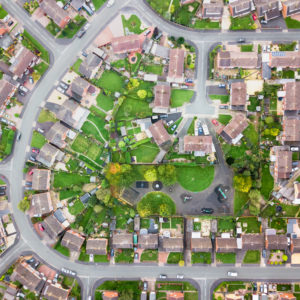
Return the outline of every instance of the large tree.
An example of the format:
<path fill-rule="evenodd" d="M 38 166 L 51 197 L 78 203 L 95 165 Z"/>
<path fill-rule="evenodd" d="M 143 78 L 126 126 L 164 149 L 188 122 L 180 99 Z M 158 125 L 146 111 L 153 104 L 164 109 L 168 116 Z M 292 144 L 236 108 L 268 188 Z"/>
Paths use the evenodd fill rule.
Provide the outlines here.
<path fill-rule="evenodd" d="M 252 180 L 250 176 L 236 175 L 233 180 L 234 181 L 234 185 L 235 189 L 241 192 L 248 193 L 252 185 Z"/>
<path fill-rule="evenodd" d="M 154 167 L 151 168 L 145 171 L 144 176 L 145 180 L 151 182 L 156 181 L 158 179 L 157 174 L 156 168 Z"/>
<path fill-rule="evenodd" d="M 158 168 L 158 179 L 160 180 L 167 186 L 174 184 L 177 182 L 177 178 L 176 167 L 168 164 L 169 165 L 160 165 Z"/>
<path fill-rule="evenodd" d="M 105 170 L 105 174 L 106 178 L 112 186 L 126 187 L 130 186 L 136 179 L 136 175 L 131 165 L 125 164 L 121 165 L 117 163 L 109 163 Z"/>
<path fill-rule="evenodd" d="M 260 212 L 260 201 L 261 195 L 259 190 L 255 189 L 254 189 L 249 192 L 249 210 L 251 214 L 257 216 Z"/>
<path fill-rule="evenodd" d="M 113 205 L 113 201 L 110 190 L 108 189 L 104 189 L 101 188 L 96 192 L 96 196 L 98 200 L 102 201 L 104 205 L 108 207 L 112 207 Z"/>

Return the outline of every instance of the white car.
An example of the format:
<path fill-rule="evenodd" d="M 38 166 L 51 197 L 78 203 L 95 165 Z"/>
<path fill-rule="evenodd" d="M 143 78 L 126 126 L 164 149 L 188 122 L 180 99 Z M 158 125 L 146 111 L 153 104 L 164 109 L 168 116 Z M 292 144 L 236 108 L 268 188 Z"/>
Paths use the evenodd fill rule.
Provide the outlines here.
<path fill-rule="evenodd" d="M 239 275 L 237 274 L 239 273 L 230 271 L 226 274 L 229 276 L 233 277 L 237 277 Z"/>
<path fill-rule="evenodd" d="M 108 8 L 114 5 L 115 1 L 116 0 L 110 0 L 107 2 L 107 6 Z"/>
<path fill-rule="evenodd" d="M 167 126 L 171 126 L 174 122 L 174 120 L 169 120 L 171 121 L 167 122 Z"/>
<path fill-rule="evenodd" d="M 40 128 L 37 128 L 37 131 L 42 134 L 44 133 L 44 130 Z"/>
<path fill-rule="evenodd" d="M 84 26 L 84 30 L 86 30 L 90 27 L 90 23 L 86 23 Z"/>
<path fill-rule="evenodd" d="M 65 91 L 62 87 L 58 86 L 56 89 L 61 93 L 64 94 L 65 92 Z"/>
<path fill-rule="evenodd" d="M 182 274 L 177 274 L 177 279 L 183 279 L 184 277 L 184 275 Z"/>
<path fill-rule="evenodd" d="M 19 90 L 20 90 L 26 93 L 30 91 L 25 87 L 21 85 L 19 88 Z"/>

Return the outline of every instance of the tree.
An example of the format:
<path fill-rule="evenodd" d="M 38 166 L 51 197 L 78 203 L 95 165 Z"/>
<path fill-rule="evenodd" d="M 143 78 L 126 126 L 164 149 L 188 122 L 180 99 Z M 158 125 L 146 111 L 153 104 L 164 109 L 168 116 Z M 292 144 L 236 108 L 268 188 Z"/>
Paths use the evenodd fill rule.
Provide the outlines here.
<path fill-rule="evenodd" d="M 103 207 L 99 205 L 95 205 L 93 209 L 95 213 L 100 213 L 103 209 Z"/>
<path fill-rule="evenodd" d="M 18 205 L 18 209 L 22 211 L 23 212 L 27 211 L 30 207 L 30 203 L 27 197 L 23 197 L 25 198 L 19 202 Z"/>
<path fill-rule="evenodd" d="M 144 177 L 146 181 L 152 182 L 157 180 L 157 172 L 155 167 L 149 169 L 144 173 Z"/>
<path fill-rule="evenodd" d="M 121 165 L 117 163 L 109 163 L 105 169 L 105 175 L 110 184 L 114 186 L 125 187 L 130 186 L 135 180 L 136 179 L 136 175 L 131 165 L 125 164 Z"/>
<path fill-rule="evenodd" d="M 157 169 L 158 175 L 158 179 L 164 184 L 167 186 L 174 184 L 177 182 L 177 178 L 176 167 L 172 165 L 160 165 Z"/>
<path fill-rule="evenodd" d="M 266 124 L 270 124 L 274 122 L 274 120 L 272 116 L 269 116 L 265 118 L 265 122 Z"/>
<path fill-rule="evenodd" d="M 96 195 L 97 199 L 103 202 L 104 205 L 108 207 L 112 207 L 113 205 L 113 201 L 110 190 L 108 189 L 99 189 L 98 191 L 97 189 Z"/>
<path fill-rule="evenodd" d="M 234 185 L 235 189 L 241 192 L 248 193 L 252 185 L 252 180 L 250 176 L 235 175 L 233 181 L 234 181 Z"/>
<path fill-rule="evenodd" d="M 183 37 L 179 37 L 177 40 L 177 43 L 180 45 L 184 44 L 185 40 Z"/>
<path fill-rule="evenodd" d="M 146 98 L 147 94 L 147 91 L 145 90 L 138 90 L 137 94 L 140 99 L 142 99 Z"/>
<path fill-rule="evenodd" d="M 130 300 L 134 299 L 134 295 L 133 290 L 127 289 L 126 290 L 122 290 L 122 292 L 120 294 L 119 300 Z"/>
<path fill-rule="evenodd" d="M 255 189 L 254 189 L 249 192 L 249 210 L 251 214 L 257 216 L 260 212 L 260 201 L 261 195 L 259 190 Z"/>
<path fill-rule="evenodd" d="M 270 134 L 273 136 L 277 136 L 279 133 L 281 131 L 277 128 L 271 128 L 270 130 Z"/>

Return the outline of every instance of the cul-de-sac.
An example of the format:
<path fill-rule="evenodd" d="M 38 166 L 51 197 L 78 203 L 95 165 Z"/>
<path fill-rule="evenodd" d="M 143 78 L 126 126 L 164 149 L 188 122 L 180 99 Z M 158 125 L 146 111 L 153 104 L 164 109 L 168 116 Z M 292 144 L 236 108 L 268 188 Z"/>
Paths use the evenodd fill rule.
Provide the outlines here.
<path fill-rule="evenodd" d="M 300 0 L 0 0 L 0 299 L 64 300 L 300 300 Z"/>

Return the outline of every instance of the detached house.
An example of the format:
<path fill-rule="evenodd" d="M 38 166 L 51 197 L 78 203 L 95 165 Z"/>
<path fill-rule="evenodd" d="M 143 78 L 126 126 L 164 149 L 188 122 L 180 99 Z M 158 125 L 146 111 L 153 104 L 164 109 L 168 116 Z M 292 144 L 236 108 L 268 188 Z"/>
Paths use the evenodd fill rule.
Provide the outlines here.
<path fill-rule="evenodd" d="M 170 56 L 169 69 L 167 78 L 167 82 L 182 83 L 184 82 L 184 65 L 185 51 L 181 49 L 177 48 L 178 49 L 171 49 L 170 52 Z"/>
<path fill-rule="evenodd" d="M 245 69 L 253 69 L 260 68 L 261 66 L 261 58 L 259 57 L 257 52 L 249 52 L 227 51 L 220 51 L 217 55 L 217 68 L 222 69 L 242 68 Z"/>
<path fill-rule="evenodd" d="M 17 89 L 17 82 L 13 82 L 8 76 L 4 75 L 3 77 L 4 78 L 0 80 L 0 107 L 3 107 L 1 106 L 6 105 L 6 102 L 12 98 L 10 97 L 13 97 Z"/>
<path fill-rule="evenodd" d="M 239 113 L 240 114 L 236 114 L 234 118 L 227 124 L 221 132 L 220 134 L 224 140 L 228 143 L 233 144 L 237 144 L 243 136 L 242 133 L 248 126 L 248 122 L 246 118 L 243 114 Z"/>
<path fill-rule="evenodd" d="M 64 235 L 61 242 L 61 245 L 67 248 L 71 251 L 74 251 L 79 252 L 82 245 L 85 240 L 85 238 L 78 233 L 72 230 L 68 230 Z"/>
<path fill-rule="evenodd" d="M 300 13 L 300 0 L 289 0 L 285 1 L 282 1 L 282 13 L 284 18 Z"/>
<path fill-rule="evenodd" d="M 68 24 L 71 19 L 67 12 L 57 5 L 57 2 L 54 0 L 42 0 L 42 1 L 39 5 L 40 7 L 46 15 L 52 19 L 56 25 L 57 25 L 62 29 Z"/>
<path fill-rule="evenodd" d="M 132 35 L 116 37 L 113 38 L 111 44 L 112 44 L 113 52 L 116 54 L 121 54 L 135 52 L 141 50 L 141 40 L 139 36 L 140 35 L 135 34 L 133 35 Z"/>
<path fill-rule="evenodd" d="M 90 86 L 89 82 L 80 77 L 77 77 L 72 83 L 70 87 L 70 95 L 75 101 L 80 102 L 87 94 Z"/>
<path fill-rule="evenodd" d="M 234 82 L 231 84 L 230 93 L 230 108 L 233 110 L 239 110 L 244 111 L 245 109 L 246 104 L 247 100 L 247 87 L 245 82 Z"/>
<path fill-rule="evenodd" d="M 47 132 L 45 135 L 46 139 L 52 144 L 60 148 L 65 148 L 66 144 L 65 140 L 70 129 L 65 126 L 59 122 L 56 122 Z"/>
<path fill-rule="evenodd" d="M 43 227 L 44 227 L 46 232 L 49 236 L 50 238 L 55 239 L 64 232 L 65 228 L 58 220 L 54 215 L 49 215 L 51 216 L 46 217 L 42 223 Z"/>
<path fill-rule="evenodd" d="M 154 110 L 159 110 L 158 112 L 162 111 L 167 112 L 170 105 L 171 89 L 169 84 L 166 84 L 160 83 L 155 86 L 154 91 L 155 96 L 153 104 L 154 104 Z"/>
<path fill-rule="evenodd" d="M 213 145 L 212 136 L 185 136 L 184 139 L 184 152 L 188 153 L 192 153 L 196 156 L 204 156 L 209 154 L 213 152 Z"/>
<path fill-rule="evenodd" d="M 280 179 L 289 179 L 290 175 L 292 171 L 292 152 L 290 151 L 276 151 L 275 157 L 274 172 L 274 179 L 277 183 Z"/>
<path fill-rule="evenodd" d="M 238 17 L 240 17 L 248 14 L 251 13 L 252 7 L 252 1 L 250 0 L 237 0 L 229 3 L 229 5 L 228 5 L 230 13 L 233 18 Z"/>
<path fill-rule="evenodd" d="M 290 119 L 284 118 L 283 121 L 283 130 L 282 141 L 286 143 L 300 142 L 300 120 L 298 119 Z"/>
<path fill-rule="evenodd" d="M 96 76 L 97 72 L 102 64 L 103 60 L 97 55 L 93 54 L 95 53 L 89 53 L 87 57 L 81 64 L 79 68 L 79 73 L 80 73 L 85 77 L 89 79 L 93 79 Z"/>
<path fill-rule="evenodd" d="M 34 216 L 39 217 L 48 214 L 53 211 L 53 207 L 50 194 L 51 193 L 48 192 L 44 193 L 36 194 L 32 195 L 31 203 L 31 207 L 33 210 Z"/>
<path fill-rule="evenodd" d="M 164 124 L 162 120 L 159 120 L 159 121 L 153 124 L 149 127 L 149 130 L 154 140 L 158 146 L 164 149 L 168 149 L 172 144 L 172 140 L 166 129 L 165 130 Z"/>
<path fill-rule="evenodd" d="M 50 189 L 50 182 L 51 172 L 50 170 L 42 169 L 35 169 L 33 170 L 32 185 L 32 189 L 38 191 L 46 191 Z"/>
<path fill-rule="evenodd" d="M 280 0 L 254 0 L 255 5 L 256 7 L 256 11 L 259 18 L 262 17 L 264 17 L 266 21 L 271 20 L 280 16 Z"/>
<path fill-rule="evenodd" d="M 88 254 L 101 255 L 105 255 L 107 254 L 107 250 L 108 240 L 104 238 L 90 238 L 87 240 L 86 249 L 86 253 Z"/>
<path fill-rule="evenodd" d="M 283 110 L 286 111 L 300 111 L 300 96 L 299 98 L 300 92 L 300 82 L 296 81 L 298 82 L 289 82 L 284 84 L 283 88 L 286 94 L 283 100 Z"/>
<path fill-rule="evenodd" d="M 61 151 L 57 148 L 49 144 L 45 144 L 40 150 L 39 154 L 37 155 L 36 160 L 49 168 L 51 168 L 57 160 L 58 161 L 62 161 L 64 157 L 64 152 Z"/>
<path fill-rule="evenodd" d="M 24 47 L 21 47 L 12 59 L 10 60 L 11 64 L 9 68 L 9 71 L 13 73 L 16 77 L 20 78 L 22 77 L 29 66 L 38 59 L 36 55 L 34 55 L 31 51 Z"/>
<path fill-rule="evenodd" d="M 207 19 L 218 20 L 222 19 L 222 17 L 224 9 L 224 5 L 223 0 L 205 0 L 207 1 L 203 1 L 202 6 L 200 6 L 196 14 L 196 16 L 203 19 Z"/>

